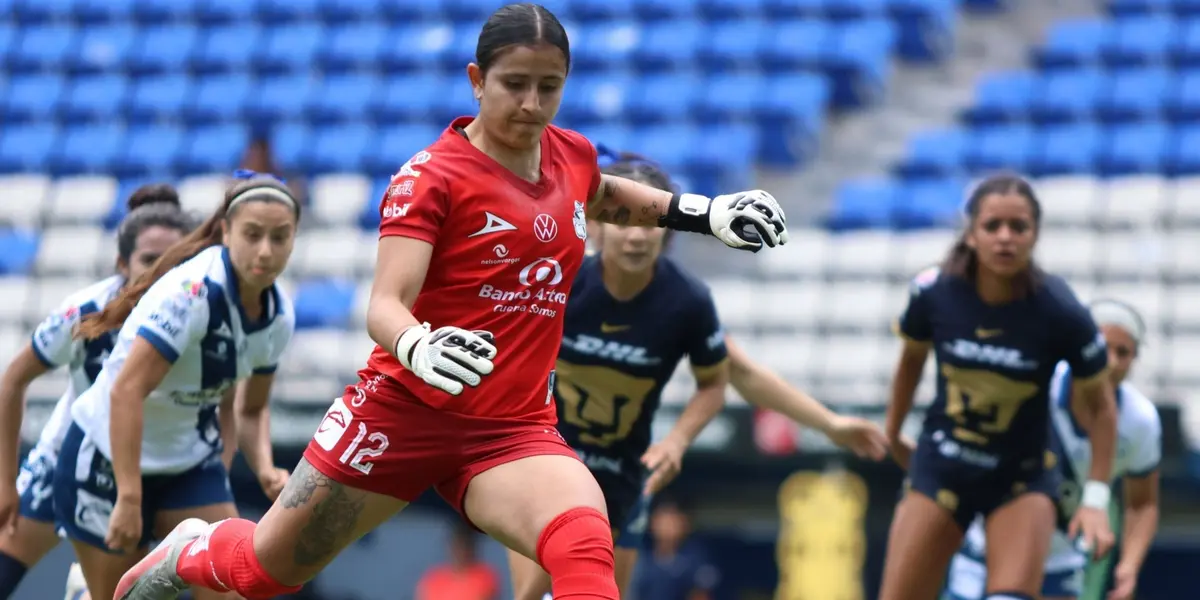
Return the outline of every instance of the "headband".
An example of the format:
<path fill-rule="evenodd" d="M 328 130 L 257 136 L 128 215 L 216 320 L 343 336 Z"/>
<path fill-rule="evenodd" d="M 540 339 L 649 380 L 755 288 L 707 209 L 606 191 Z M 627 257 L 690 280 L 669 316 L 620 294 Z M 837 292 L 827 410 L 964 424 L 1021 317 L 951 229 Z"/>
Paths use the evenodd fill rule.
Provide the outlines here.
<path fill-rule="evenodd" d="M 299 208 L 294 197 L 289 193 L 268 185 L 261 185 L 252 187 L 243 191 L 230 200 L 225 212 L 230 212 L 240 203 L 252 200 L 275 200 L 288 206 L 293 212 L 298 214 Z M 284 179 L 269 173 L 260 173 L 247 169 L 239 169 L 233 173 L 234 179 L 244 180 L 261 177 L 271 179 L 282 184 L 287 184 Z"/>
<path fill-rule="evenodd" d="M 1098 326 L 1109 325 L 1120 327 L 1133 338 L 1135 344 L 1140 346 L 1146 333 L 1144 321 L 1134 308 L 1120 301 L 1107 299 L 1093 302 L 1090 307 L 1092 317 Z"/>

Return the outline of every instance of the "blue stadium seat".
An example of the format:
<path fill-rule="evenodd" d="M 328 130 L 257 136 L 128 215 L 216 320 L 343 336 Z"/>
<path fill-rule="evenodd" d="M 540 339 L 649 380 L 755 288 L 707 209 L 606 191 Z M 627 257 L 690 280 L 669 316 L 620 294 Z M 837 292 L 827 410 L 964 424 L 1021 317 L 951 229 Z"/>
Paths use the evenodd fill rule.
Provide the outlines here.
<path fill-rule="evenodd" d="M 72 16 L 81 22 L 88 24 L 122 22 L 128 21 L 134 14 L 134 7 L 140 0 L 74 0 L 73 5 Z"/>
<path fill-rule="evenodd" d="M 18 275 L 30 273 L 38 251 L 39 238 L 35 232 L 26 230 L 2 229 L 0 233 L 0 275 Z"/>
<path fill-rule="evenodd" d="M 1200 17 L 1179 22 L 1177 27 L 1176 36 L 1169 48 L 1170 60 L 1179 68 L 1192 68 L 1200 65 Z"/>
<path fill-rule="evenodd" d="M 964 183 L 956 179 L 914 180 L 900 187 L 893 199 L 891 211 L 892 227 L 903 230 L 920 229 L 934 227 L 950 227 L 957 226 L 961 220 L 961 215 Z"/>
<path fill-rule="evenodd" d="M 367 231 L 378 231 L 381 222 L 380 206 L 384 197 L 387 193 L 390 186 L 391 181 L 390 177 L 379 177 L 373 181 L 368 200 L 363 206 L 358 216 L 358 225 L 360 229 Z"/>
<path fill-rule="evenodd" d="M 471 23 L 476 29 L 502 4 L 491 0 L 442 0 L 442 14 L 456 22 L 465 23 Z"/>
<path fill-rule="evenodd" d="M 581 22 L 626 18 L 632 14 L 636 3 L 634 0 L 568 0 L 566 13 L 560 14 L 560 18 L 568 17 Z"/>
<path fill-rule="evenodd" d="M 212 75 L 197 80 L 193 92 L 183 105 L 182 114 L 184 120 L 192 124 L 207 123 L 238 119 L 243 115 L 254 88 L 251 80 L 247 75 L 238 73 Z"/>
<path fill-rule="evenodd" d="M 743 0 L 694 0 L 696 11 L 701 17 L 711 21 L 735 21 L 757 16 L 758 7 L 756 2 Z"/>
<path fill-rule="evenodd" d="M 766 92 L 756 108 L 758 123 L 761 134 L 760 141 L 759 160 L 766 165 L 791 167 L 808 160 L 817 150 L 825 119 L 825 108 L 830 103 L 831 93 L 830 85 L 826 79 L 816 74 L 798 73 L 789 75 L 779 74 L 769 78 L 766 84 Z"/>
<path fill-rule="evenodd" d="M 629 127 L 614 123 L 598 123 L 581 128 L 579 132 L 595 145 L 603 144 L 610 148 L 621 150 L 627 149 L 630 145 L 631 133 Z"/>
<path fill-rule="evenodd" d="M 114 164 L 114 173 L 121 177 L 131 177 L 166 174 L 172 171 L 183 147 L 185 138 L 182 130 L 173 126 L 152 125 L 131 129 L 128 133 L 123 148 Z"/>
<path fill-rule="evenodd" d="M 1053 72 L 1044 75 L 1036 87 L 1030 110 L 1032 118 L 1039 122 L 1048 123 L 1066 122 L 1092 118 L 1106 79 L 1102 72 L 1089 69 Z"/>
<path fill-rule="evenodd" d="M 220 72 L 242 70 L 249 65 L 251 51 L 261 43 L 263 31 L 255 24 L 239 24 L 228 26 L 216 27 L 205 29 L 200 42 L 192 58 L 192 68 L 201 73 Z"/>
<path fill-rule="evenodd" d="M 644 27 L 635 47 L 632 58 L 639 68 L 646 70 L 678 70 L 691 66 L 696 56 L 698 46 L 707 42 L 703 36 L 703 31 L 697 22 L 691 21 L 654 23 Z"/>
<path fill-rule="evenodd" d="M 18 30 L 14 25 L 6 22 L 0 22 L 0 66 L 7 64 L 9 54 L 14 48 L 18 41 Z"/>
<path fill-rule="evenodd" d="M 821 0 L 820 5 L 822 11 L 827 18 L 834 20 L 850 20 L 885 16 L 889 4 L 896 5 L 902 4 L 886 0 Z"/>
<path fill-rule="evenodd" d="M 245 22 L 251 20 L 254 15 L 254 2 L 250 0 L 205 0 L 196 4 L 194 12 L 195 18 L 201 23 L 209 25 L 218 24 L 227 24 Z"/>
<path fill-rule="evenodd" d="M 458 117 L 470 115 L 475 115 L 478 111 L 478 106 L 474 99 L 474 91 L 468 79 L 460 73 L 448 77 L 444 87 L 440 90 L 441 96 L 440 101 L 434 104 L 432 113 L 434 122 L 443 125 Z"/>
<path fill-rule="evenodd" d="M 399 40 L 389 40 L 386 26 L 380 23 L 352 23 L 329 30 L 319 54 L 320 61 L 327 72 L 358 69 L 375 66 L 384 47 L 390 43 L 401 45 L 406 42 Z"/>
<path fill-rule="evenodd" d="M 1119 19 L 1125 17 L 1136 15 L 1142 15 L 1168 9 L 1172 3 L 1172 0 L 1107 0 L 1106 5 L 1108 12 Z"/>
<path fill-rule="evenodd" d="M 1023 119 L 1028 111 L 1037 83 L 1037 77 L 1031 72 L 1000 72 L 985 75 L 976 86 L 975 95 L 976 99 L 973 105 L 965 111 L 963 117 L 969 123 L 976 125 L 990 125 Z"/>
<path fill-rule="evenodd" d="M 582 123 L 615 119 L 623 116 L 628 98 L 637 86 L 636 80 L 626 77 L 611 75 L 592 77 L 581 74 L 571 81 L 571 91 L 563 99 L 559 114 L 562 118 L 573 122 Z"/>
<path fill-rule="evenodd" d="M 65 25 L 23 26 L 16 42 L 9 54 L 8 65 L 10 72 L 18 73 L 32 71 L 57 69 L 65 62 L 77 35 L 77 30 L 73 27 Z"/>
<path fill-rule="evenodd" d="M 149 178 L 133 177 L 118 180 L 118 187 L 116 196 L 112 206 L 109 211 L 102 219 L 102 225 L 106 230 L 111 231 L 117 228 L 122 220 L 128 212 L 126 202 L 135 190 L 143 185 L 154 183 L 163 183 L 168 181 L 161 178 Z"/>
<path fill-rule="evenodd" d="M 13 15 L 20 24 L 31 24 L 68 19 L 72 12 L 72 0 L 14 0 L 11 7 Z"/>
<path fill-rule="evenodd" d="M 648 75 L 638 80 L 637 84 L 628 90 L 621 116 L 638 123 L 659 123 L 683 118 L 690 114 L 692 107 L 702 93 L 702 81 L 693 72 Z M 569 94 L 574 94 L 573 88 Z"/>
<path fill-rule="evenodd" d="M 248 141 L 248 130 L 242 125 L 224 124 L 191 129 L 187 134 L 176 164 L 176 171 L 183 175 L 222 172 L 230 170 L 238 164 Z"/>
<path fill-rule="evenodd" d="M 328 280 L 308 281 L 299 284 L 296 291 L 294 305 L 297 328 L 340 327 L 348 327 L 351 315 L 356 285 L 351 281 Z"/>
<path fill-rule="evenodd" d="M 1112 26 L 1110 22 L 1099 20 L 1071 20 L 1057 23 L 1051 30 L 1046 42 L 1037 52 L 1037 62 L 1043 68 L 1079 67 L 1094 64 L 1100 57 L 1101 49 L 1105 47 L 1112 35 Z"/>
<path fill-rule="evenodd" d="M 868 228 L 886 228 L 892 225 L 892 215 L 897 199 L 898 189 L 892 180 L 853 180 L 843 182 L 836 191 L 833 207 L 827 217 L 826 226 L 835 231 L 844 231 Z"/>
<path fill-rule="evenodd" d="M 264 43 L 260 45 L 254 59 L 254 68 L 263 73 L 300 72 L 309 70 L 316 61 L 317 54 L 322 44 L 324 29 L 316 23 L 303 23 L 278 26 L 267 30 Z"/>
<path fill-rule="evenodd" d="M 1166 162 L 1171 141 L 1169 129 L 1160 123 L 1141 123 L 1119 126 L 1111 129 L 1101 148 L 1098 167 L 1102 175 L 1120 175 L 1140 173 L 1159 173 Z"/>
<path fill-rule="evenodd" d="M 144 122 L 178 118 L 184 111 L 184 106 L 195 96 L 191 80 L 183 75 L 161 75 L 136 79 L 125 105 L 125 114 L 127 119 L 133 122 Z"/>
<path fill-rule="evenodd" d="M 365 158 L 374 138 L 372 128 L 360 122 L 327 127 L 317 131 L 308 159 L 308 173 L 336 173 L 359 172 L 364 169 Z"/>
<path fill-rule="evenodd" d="M 1169 95 L 1173 74 L 1161 68 L 1151 68 L 1118 72 L 1109 81 L 1106 92 L 1100 98 L 1097 108 L 1097 116 L 1104 120 L 1114 122 L 1139 121 L 1157 119 L 1164 110 L 1164 106 Z"/>
<path fill-rule="evenodd" d="M 117 156 L 123 145 L 124 133 L 121 126 L 111 124 L 91 124 L 69 128 L 64 131 L 62 143 L 50 157 L 50 171 L 56 174 L 100 173 L 110 172 Z"/>
<path fill-rule="evenodd" d="M 696 57 L 706 70 L 743 70 L 757 67 L 762 53 L 760 49 L 764 46 L 764 42 L 773 33 L 763 21 L 755 19 L 739 19 L 735 21 L 718 22 L 709 25 L 704 33 L 705 43 L 697 44 Z M 734 4 L 744 4 L 738 0 Z"/>
<path fill-rule="evenodd" d="M 669 124 L 635 129 L 632 136 L 628 141 L 629 146 L 624 149 L 649 157 L 664 167 L 668 172 L 685 170 L 692 154 L 699 143 L 699 132 L 691 125 Z"/>
<path fill-rule="evenodd" d="M 698 119 L 706 121 L 723 121 L 750 118 L 755 116 L 766 93 L 766 80 L 759 74 L 727 74 L 709 77 L 703 84 L 703 92 L 694 104 L 695 115 Z"/>
<path fill-rule="evenodd" d="M 446 83 L 444 76 L 427 72 L 418 74 L 393 76 L 386 79 L 381 93 L 377 94 L 369 109 L 372 118 L 385 123 L 410 120 L 418 121 L 431 119 L 435 106 L 443 101 L 443 90 Z"/>
<path fill-rule="evenodd" d="M 142 23 L 162 23 L 180 21 L 191 17 L 195 10 L 197 4 L 203 4 L 208 0 L 136 0 L 133 9 L 133 18 Z"/>
<path fill-rule="evenodd" d="M 1004 169 L 1024 170 L 1033 151 L 1034 139 L 1032 128 L 1024 125 L 1006 125 L 972 130 L 964 157 L 965 167 L 974 172 L 983 172 Z"/>
<path fill-rule="evenodd" d="M 64 97 L 65 84 L 64 79 L 58 75 L 40 74 L 39 75 L 17 76 L 9 80 L 7 88 L 0 97 L 3 120 L 6 124 L 2 129 L 9 127 L 11 123 L 23 121 L 42 121 L 52 118 L 57 112 L 60 98 Z"/>
<path fill-rule="evenodd" d="M 791 19 L 801 17 L 809 18 L 820 17 L 823 13 L 824 0 L 757 0 L 763 15 L 773 20 L 782 19 Z"/>
<path fill-rule="evenodd" d="M 476 56 L 475 52 L 479 33 L 479 26 L 475 24 L 460 24 L 453 29 L 450 41 L 444 51 L 438 58 L 441 65 L 447 72 L 461 74 L 467 65 L 475 61 Z"/>
<path fill-rule="evenodd" d="M 372 174 L 394 174 L 412 156 L 438 139 L 443 131 L 442 127 L 426 124 L 409 124 L 388 127 L 378 131 L 374 142 L 369 148 L 364 158 L 367 170 Z M 378 225 L 377 214 L 374 225 L 367 225 L 368 229 Z"/>
<path fill-rule="evenodd" d="M 760 61 L 763 67 L 772 71 L 790 71 L 796 69 L 810 69 L 822 64 L 826 48 L 833 43 L 833 32 L 827 24 L 818 20 L 794 20 L 780 23 L 773 26 L 771 34 L 761 42 Z"/>
<path fill-rule="evenodd" d="M 639 23 L 632 21 L 615 21 L 602 23 L 593 23 L 582 27 L 576 39 L 572 39 L 572 66 L 582 70 L 603 69 L 629 64 L 643 34 Z"/>
<path fill-rule="evenodd" d="M 263 22 L 281 22 L 314 19 L 320 11 L 320 5 L 324 4 L 324 0 L 258 0 L 254 1 L 256 17 Z M 252 4 L 246 0 L 245 4 Z"/>
<path fill-rule="evenodd" d="M 378 0 L 382 14 L 386 16 L 388 20 L 394 23 L 408 23 L 433 22 L 445 19 L 443 4 L 443 0 L 433 0 L 415 3 L 410 0 Z"/>
<path fill-rule="evenodd" d="M 310 98 L 317 88 L 317 83 L 310 74 L 305 73 L 265 79 L 261 79 L 246 103 L 246 114 L 250 119 L 260 122 L 271 122 L 301 117 Z"/>
<path fill-rule="evenodd" d="M 1170 84 L 1170 88 L 1164 100 L 1164 112 L 1168 118 L 1177 121 L 1190 122 L 1200 120 L 1200 72 L 1191 72 L 1177 73 Z"/>
<path fill-rule="evenodd" d="M 834 33 L 834 41 L 825 57 L 827 68 L 833 80 L 833 105 L 845 108 L 856 108 L 873 104 L 883 95 L 890 70 L 890 54 L 895 41 L 895 31 L 889 22 L 881 20 L 866 20 L 843 24 Z"/>
<path fill-rule="evenodd" d="M 380 0 L 324 0 L 319 3 L 320 16 L 325 22 L 335 23 L 373 19 L 378 18 L 383 9 Z"/>
<path fill-rule="evenodd" d="M 894 168 L 899 175 L 909 178 L 920 178 L 941 177 L 959 173 L 964 166 L 963 158 L 967 151 L 969 136 L 963 130 L 954 129 L 921 132 L 909 138 L 904 159 Z"/>
<path fill-rule="evenodd" d="M 677 22 L 692 18 L 695 14 L 694 0 L 639 0 L 633 6 L 636 16 L 643 20 L 650 21 L 673 21 Z"/>
<path fill-rule="evenodd" d="M 1200 125 L 1188 125 L 1179 128 L 1176 132 L 1175 139 L 1169 148 L 1165 163 L 1165 170 L 1168 174 L 1176 176 L 1194 176 L 1200 174 Z M 0 138 L 1 144 L 4 138 Z"/>
<path fill-rule="evenodd" d="M 95 75 L 73 78 L 64 101 L 60 107 L 60 113 L 66 121 L 106 121 L 114 119 L 123 107 L 127 92 L 128 84 L 124 77 L 116 75 Z"/>
<path fill-rule="evenodd" d="M 79 73 L 91 73 L 120 70 L 124 69 L 135 41 L 135 29 L 128 25 L 108 25 L 82 28 L 73 47 L 68 53 L 65 65 L 69 70 Z"/>
<path fill-rule="evenodd" d="M 1102 57 L 1108 65 L 1117 67 L 1150 65 L 1160 61 L 1168 55 L 1171 44 L 1177 38 L 1177 22 L 1172 18 L 1163 14 L 1115 21 L 1111 34 L 1102 47 Z"/>
<path fill-rule="evenodd" d="M 326 77 L 310 99 L 310 103 L 306 110 L 306 114 L 309 119 L 316 122 L 350 121 L 363 118 L 374 103 L 376 96 L 382 88 L 380 81 L 375 77 L 368 75 L 336 75 Z"/>
<path fill-rule="evenodd" d="M 305 123 L 299 122 L 289 122 L 276 125 L 271 132 L 271 145 L 275 160 L 280 164 L 287 164 L 290 168 L 303 171 L 307 171 L 309 167 L 308 160 L 314 147 L 314 133 L 311 127 Z"/>
<path fill-rule="evenodd" d="M 454 29 L 442 23 L 414 24 L 406 23 L 391 29 L 379 56 L 381 65 L 386 69 L 394 71 L 412 72 L 431 68 L 439 64 L 442 57 L 450 46 L 454 36 Z"/>
<path fill-rule="evenodd" d="M 1027 168 L 1028 173 L 1035 176 L 1048 176 L 1066 174 L 1089 174 L 1094 172 L 1100 144 L 1102 140 L 1100 129 L 1091 123 L 1080 123 L 1042 128 L 1037 133 Z"/>
<path fill-rule="evenodd" d="M 154 26 L 144 30 L 133 45 L 128 60 L 128 68 L 134 73 L 141 75 L 152 73 L 177 73 L 185 70 L 200 40 L 199 30 L 191 24 L 171 24 L 162 26 Z"/>
<path fill-rule="evenodd" d="M 60 134 L 56 126 L 46 122 L 40 122 L 36 124 L 24 125 L 11 125 L 0 129 L 0 172 L 35 172 L 45 170 L 49 156 L 58 144 Z"/>
<path fill-rule="evenodd" d="M 701 192 L 739 190 L 749 187 L 749 178 L 758 155 L 761 143 L 758 129 L 748 124 L 725 124 L 701 129 L 690 152 L 686 157 L 689 179 Z"/>
<path fill-rule="evenodd" d="M 888 0 L 889 13 L 893 16 L 896 31 L 894 43 L 898 55 L 909 60 L 931 62 L 941 60 L 953 47 L 953 29 L 957 14 L 956 0 Z"/>

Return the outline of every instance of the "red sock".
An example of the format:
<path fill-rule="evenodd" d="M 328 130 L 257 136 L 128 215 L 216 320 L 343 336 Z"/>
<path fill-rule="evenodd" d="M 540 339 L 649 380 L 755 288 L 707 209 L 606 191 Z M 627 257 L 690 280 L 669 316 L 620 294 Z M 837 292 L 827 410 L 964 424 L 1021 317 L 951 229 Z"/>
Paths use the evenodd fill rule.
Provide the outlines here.
<path fill-rule="evenodd" d="M 540 536 L 537 547 L 537 555 L 542 566 L 551 575 L 553 596 L 557 600 L 567 599 L 584 600 L 619 600 L 619 591 L 615 579 L 613 542 L 610 524 L 603 514 L 593 508 L 577 507 L 560 514 L 545 527 Z"/>
<path fill-rule="evenodd" d="M 254 552 L 252 539 L 256 523 L 243 519 L 229 519 L 214 524 L 206 534 L 189 544 L 180 556 L 176 568 L 179 575 L 185 582 L 221 592 L 234 591 L 248 600 L 266 599 L 299 591 L 302 586 L 286 586 L 278 582 L 263 569 Z"/>

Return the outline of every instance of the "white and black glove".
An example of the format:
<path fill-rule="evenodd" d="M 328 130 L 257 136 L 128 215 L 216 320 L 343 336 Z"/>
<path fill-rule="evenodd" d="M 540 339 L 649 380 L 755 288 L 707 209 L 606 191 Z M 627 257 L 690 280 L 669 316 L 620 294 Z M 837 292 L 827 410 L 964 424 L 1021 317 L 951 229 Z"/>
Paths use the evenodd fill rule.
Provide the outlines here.
<path fill-rule="evenodd" d="M 756 252 L 765 247 L 775 247 L 787 243 L 786 217 L 778 202 L 767 192 L 759 189 L 709 198 L 695 194 L 676 194 L 672 199 L 666 215 L 660 219 L 660 226 L 676 230 L 713 235 L 732 248 Z"/>
<path fill-rule="evenodd" d="M 494 369 L 493 361 L 497 353 L 492 333 L 485 331 L 471 331 L 452 326 L 446 326 L 432 331 L 428 322 L 407 328 L 398 338 L 395 345 L 395 354 L 403 366 L 427 383 L 452 395 L 461 395 L 464 385 L 474 387 L 479 385 L 483 376 L 490 374 Z"/>

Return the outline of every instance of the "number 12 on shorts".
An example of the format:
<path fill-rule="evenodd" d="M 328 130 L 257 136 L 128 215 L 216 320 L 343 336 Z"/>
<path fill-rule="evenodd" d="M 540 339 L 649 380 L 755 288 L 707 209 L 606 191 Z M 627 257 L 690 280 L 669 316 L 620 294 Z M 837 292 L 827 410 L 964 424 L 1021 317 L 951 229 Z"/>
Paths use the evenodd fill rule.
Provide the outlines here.
<path fill-rule="evenodd" d="M 366 424 L 360 421 L 356 423 L 356 432 L 354 438 L 339 457 L 339 462 L 348 465 L 364 474 L 369 474 L 373 466 L 369 460 L 381 456 L 390 444 L 386 434 L 379 432 L 368 432 Z M 353 414 L 341 398 L 337 398 L 324 416 L 314 435 L 314 441 L 324 450 L 333 451 L 354 421 Z"/>

